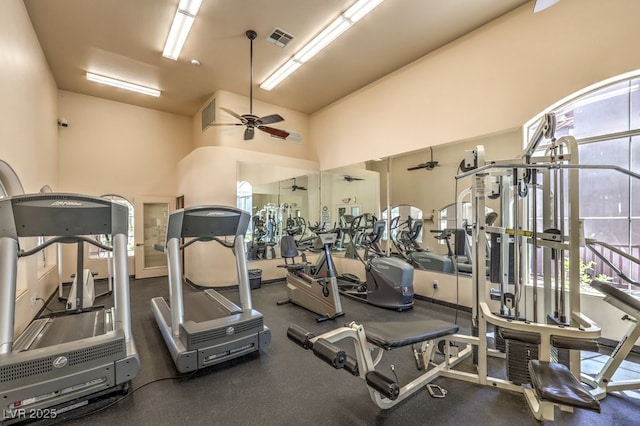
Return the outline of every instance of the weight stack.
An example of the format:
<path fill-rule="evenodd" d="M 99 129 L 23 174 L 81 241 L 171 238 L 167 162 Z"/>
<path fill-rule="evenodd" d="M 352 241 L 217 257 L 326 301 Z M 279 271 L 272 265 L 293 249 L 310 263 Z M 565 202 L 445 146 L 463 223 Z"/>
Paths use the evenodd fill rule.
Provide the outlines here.
<path fill-rule="evenodd" d="M 501 352 L 501 353 L 505 353 L 506 351 L 506 343 L 500 332 L 500 327 L 496 326 L 495 325 L 495 330 L 494 334 L 495 338 L 495 349 Z"/>
<path fill-rule="evenodd" d="M 562 348 L 558 348 L 554 346 L 551 346 L 550 351 L 550 361 L 559 363 L 565 365 L 566 367 L 570 367 L 570 350 Z"/>
<path fill-rule="evenodd" d="M 499 333 L 505 339 L 506 345 L 507 378 L 515 384 L 520 385 L 524 383 L 530 384 L 531 381 L 528 369 L 529 360 L 538 359 L 539 353 L 540 336 L 536 333 L 500 328 Z"/>
<path fill-rule="evenodd" d="M 529 384 L 531 383 L 530 375 L 528 369 L 528 362 L 533 359 L 538 359 L 538 345 L 516 340 L 506 339 L 506 346 L 507 372 L 507 378 L 515 384 L 520 385 L 524 383 Z"/>
<path fill-rule="evenodd" d="M 478 345 L 471 345 L 473 346 L 472 351 L 472 355 L 473 365 L 477 366 L 478 364 Z M 479 329 L 477 325 L 472 325 L 471 328 L 472 336 L 477 337 L 479 334 Z"/>

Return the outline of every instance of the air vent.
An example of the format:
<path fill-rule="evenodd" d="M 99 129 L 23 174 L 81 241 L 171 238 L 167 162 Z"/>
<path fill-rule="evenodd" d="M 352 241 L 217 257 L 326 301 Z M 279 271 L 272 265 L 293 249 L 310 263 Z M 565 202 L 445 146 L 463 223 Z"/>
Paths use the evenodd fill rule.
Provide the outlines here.
<path fill-rule="evenodd" d="M 215 98 L 202 110 L 202 132 L 215 122 Z"/>
<path fill-rule="evenodd" d="M 266 39 L 269 43 L 276 45 L 281 48 L 283 48 L 295 37 L 290 34 L 279 28 L 275 28 L 272 32 Z"/>

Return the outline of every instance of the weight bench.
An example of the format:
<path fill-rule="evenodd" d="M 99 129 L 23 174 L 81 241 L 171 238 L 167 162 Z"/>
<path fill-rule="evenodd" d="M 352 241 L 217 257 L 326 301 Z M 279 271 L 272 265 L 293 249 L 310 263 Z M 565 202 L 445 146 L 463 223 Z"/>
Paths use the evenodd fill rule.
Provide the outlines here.
<path fill-rule="evenodd" d="M 303 348 L 312 351 L 318 357 L 336 369 L 342 369 L 365 380 L 373 402 L 381 409 L 390 409 L 436 378 L 442 370 L 455 366 L 472 353 L 470 344 L 461 351 L 453 355 L 447 353 L 444 360 L 419 376 L 408 384 L 401 386 L 394 380 L 375 370 L 386 350 L 412 345 L 420 343 L 427 347 L 425 358 L 431 359 L 438 341 L 452 339 L 459 330 L 458 325 L 438 320 L 426 320 L 427 321 L 369 323 L 365 326 L 352 322 L 342 327 L 317 336 L 297 325 L 291 325 L 287 331 L 288 338 Z M 353 339 L 355 346 L 355 358 L 334 344 L 345 339 Z"/>
<path fill-rule="evenodd" d="M 532 388 L 524 388 L 524 395 L 531 410 L 537 420 L 554 420 L 554 409 L 557 404 L 563 411 L 573 412 L 573 408 L 579 408 L 588 409 L 600 413 L 600 403 L 575 377 L 564 364 L 535 360 L 529 360 L 528 368 L 531 379 Z"/>
<path fill-rule="evenodd" d="M 553 420 L 555 406 L 559 406 L 563 411 L 573 412 L 573 408 L 584 408 L 600 412 L 600 404 L 575 377 L 566 365 L 559 362 L 538 361 L 538 349 L 541 342 L 541 337 L 539 333 L 500 328 L 500 334 L 506 341 L 525 346 L 529 350 L 519 349 L 512 349 L 510 344 L 507 344 L 507 378 L 517 384 L 531 383 L 531 387 L 523 386 L 523 392 L 532 413 L 537 420 Z M 555 336 L 551 335 L 551 342 L 554 347 L 561 349 L 584 350 L 597 350 L 598 344 L 592 340 Z M 511 359 L 510 354 L 511 350 L 518 353 Z M 529 354 L 526 358 L 522 355 L 525 351 Z M 527 370 L 521 373 L 521 369 Z"/>
<path fill-rule="evenodd" d="M 640 336 L 640 301 L 607 283 L 595 280 L 593 280 L 590 285 L 605 295 L 604 300 L 624 312 L 623 320 L 629 320 L 631 324 L 625 334 L 621 339 L 609 358 L 600 371 L 594 378 L 583 374 L 581 379 L 594 389 L 590 392 L 598 399 L 603 399 L 609 392 L 640 389 L 640 378 L 633 380 L 617 381 L 613 381 L 612 378 L 618 368 L 626 358 Z"/>

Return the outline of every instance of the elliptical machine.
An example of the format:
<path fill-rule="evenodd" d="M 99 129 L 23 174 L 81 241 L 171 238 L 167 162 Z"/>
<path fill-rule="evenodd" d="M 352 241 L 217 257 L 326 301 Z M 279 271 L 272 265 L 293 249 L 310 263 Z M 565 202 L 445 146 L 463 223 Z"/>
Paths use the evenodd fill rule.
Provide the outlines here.
<path fill-rule="evenodd" d="M 400 217 L 398 216 L 391 221 L 397 225 L 391 227 L 397 231 L 392 235 L 393 244 L 397 251 L 397 255 L 419 269 L 448 273 L 453 272 L 454 268 L 448 239 L 446 240 L 449 251 L 447 256 L 442 255 L 431 252 L 424 249 L 418 244 L 416 240 L 422 229 L 422 222 L 419 220 L 415 220 L 410 217 L 403 223 L 398 225 Z M 439 234 L 436 239 L 445 239 L 449 236 L 441 233 L 443 232 L 435 229 L 430 232 Z"/>
<path fill-rule="evenodd" d="M 361 282 L 350 273 L 339 277 L 338 285 L 341 295 L 379 307 L 399 311 L 410 310 L 413 306 L 413 280 L 414 268 L 403 260 L 396 257 L 385 257 L 378 243 L 382 236 L 386 225 L 385 221 L 374 220 L 371 230 L 367 232 L 361 232 L 360 244 L 366 249 L 363 257 L 356 251 L 356 256 L 364 265 L 366 272 L 366 282 Z M 361 225 L 363 221 L 368 220 L 367 216 L 363 215 L 355 217 L 351 223 L 352 236 L 355 229 L 362 229 Z"/>

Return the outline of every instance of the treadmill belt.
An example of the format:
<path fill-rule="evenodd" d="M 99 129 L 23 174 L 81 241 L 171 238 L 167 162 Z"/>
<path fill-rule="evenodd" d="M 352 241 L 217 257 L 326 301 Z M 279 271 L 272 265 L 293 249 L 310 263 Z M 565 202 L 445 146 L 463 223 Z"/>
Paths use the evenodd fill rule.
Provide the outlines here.
<path fill-rule="evenodd" d="M 55 345 L 104 334 L 105 326 L 105 310 L 97 310 L 77 314 L 55 317 L 53 321 L 46 330 L 44 334 L 31 348 L 40 348 Z"/>
<path fill-rule="evenodd" d="M 183 295 L 184 313 L 184 320 L 198 323 L 225 317 L 229 315 L 229 311 L 222 306 L 204 292 L 195 292 L 193 293 L 188 293 Z"/>

